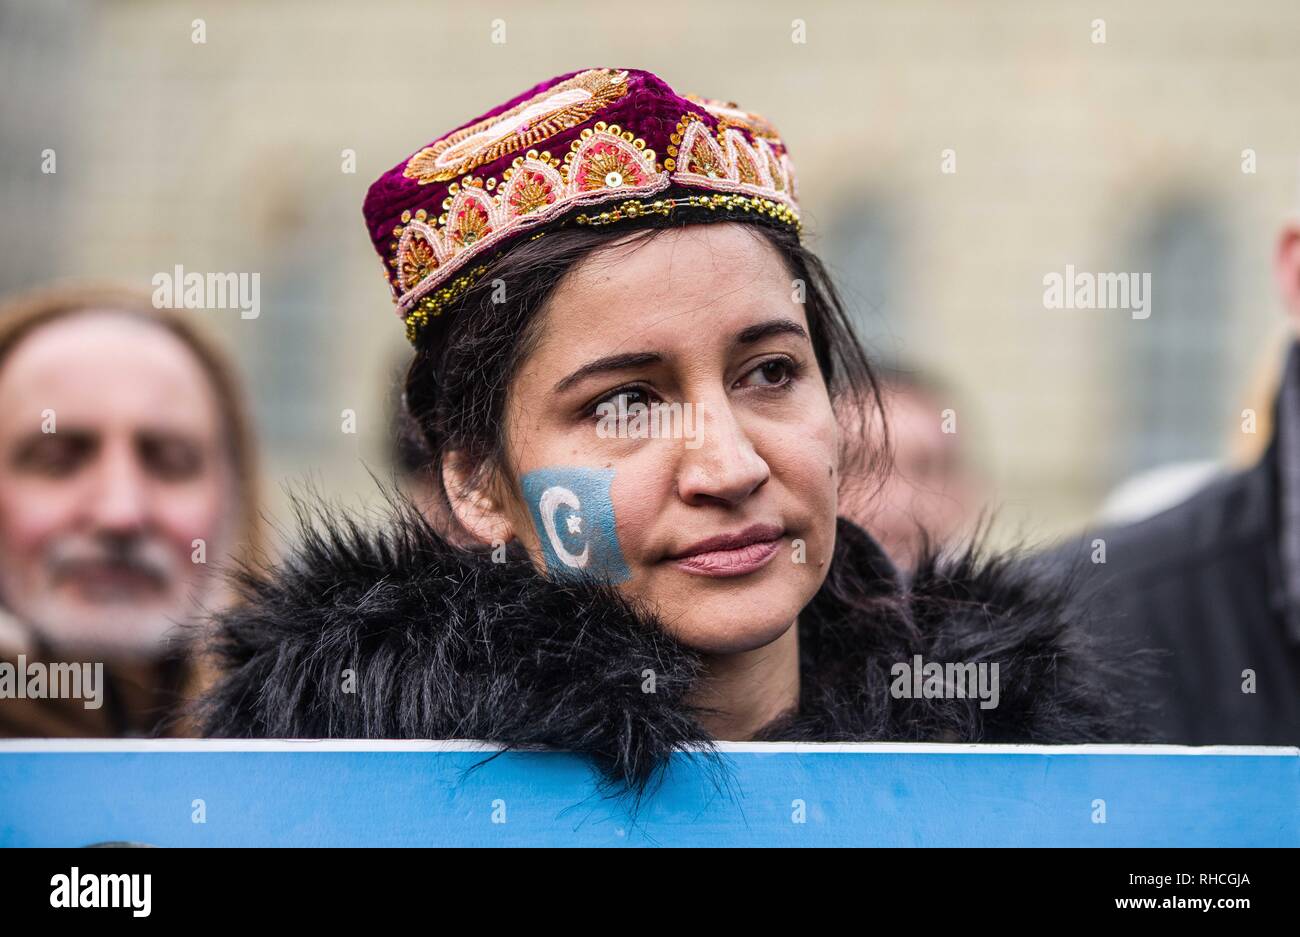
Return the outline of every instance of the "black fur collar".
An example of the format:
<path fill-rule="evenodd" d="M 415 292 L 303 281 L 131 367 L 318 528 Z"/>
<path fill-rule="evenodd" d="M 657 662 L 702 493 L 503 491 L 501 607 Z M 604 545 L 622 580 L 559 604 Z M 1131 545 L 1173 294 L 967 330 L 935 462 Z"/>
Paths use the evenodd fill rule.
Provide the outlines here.
<path fill-rule="evenodd" d="M 336 513 L 304 514 L 299 551 L 277 568 L 239 574 L 244 602 L 218 619 L 214 649 L 225 674 L 200 706 L 204 734 L 216 737 L 481 739 L 518 747 L 553 746 L 585 754 L 597 763 L 609 785 L 641 792 L 661 772 L 673 750 L 712 748 L 686 698 L 703 671 L 700 659 L 609 588 L 548 582 L 521 559 L 499 564 L 450 546 L 412 509 L 399 507 L 380 533 Z M 766 726 L 759 740 L 1024 742 L 1053 743 L 1115 740 L 1126 726 L 1095 652 L 1062 619 L 1063 596 L 1042 593 L 1007 560 L 931 560 L 904 586 L 875 542 L 858 528 L 842 520 L 828 581 L 799 620 L 802 692 L 798 712 Z M 891 694 L 891 668 L 920 654 L 925 662 L 999 663 L 1000 700 L 997 708 L 983 709 L 978 699 L 900 699 Z M 642 692 L 646 670 L 655 672 L 655 693 Z"/>

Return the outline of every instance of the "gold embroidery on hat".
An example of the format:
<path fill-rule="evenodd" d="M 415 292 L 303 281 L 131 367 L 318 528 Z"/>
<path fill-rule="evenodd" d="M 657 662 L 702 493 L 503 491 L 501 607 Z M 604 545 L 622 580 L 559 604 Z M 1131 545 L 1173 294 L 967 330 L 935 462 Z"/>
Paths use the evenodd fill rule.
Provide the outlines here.
<path fill-rule="evenodd" d="M 788 226 L 797 233 L 802 230 L 799 216 L 789 205 L 766 198 L 714 193 L 662 199 L 633 199 L 624 201 L 603 212 L 577 215 L 573 220 L 580 226 L 601 226 L 652 215 L 670 216 L 679 208 L 686 207 L 724 213 L 744 213 L 760 215 Z M 457 301 L 482 278 L 489 268 L 489 264 L 481 264 L 466 270 L 448 283 L 416 300 L 404 315 L 407 340 L 413 344 L 417 343 L 421 332 L 433 318 L 438 318 L 448 306 Z M 543 237 L 545 230 L 533 233 L 530 239 Z"/>
<path fill-rule="evenodd" d="M 753 137 L 762 137 L 774 141 L 779 140 L 779 136 L 773 126 L 762 116 L 743 110 L 735 103 L 703 98 L 688 93 L 685 98 L 701 105 L 717 120 L 719 132 L 732 128 L 743 130 Z"/>
<path fill-rule="evenodd" d="M 399 251 L 400 264 L 398 270 L 399 282 L 403 290 L 410 289 L 434 271 L 439 265 L 433 246 L 424 234 L 416 230 L 412 230 Z"/>
<path fill-rule="evenodd" d="M 714 193 L 653 200 L 641 199 L 627 200 L 606 211 L 590 214 L 579 214 L 574 220 L 580 226 L 601 226 L 652 215 L 670 216 L 680 207 L 702 208 L 709 211 L 749 213 L 765 216 L 800 232 L 802 227 L 797 213 L 786 204 L 766 198 Z"/>
<path fill-rule="evenodd" d="M 610 69 L 590 69 L 548 89 L 510 109 L 455 132 L 420 151 L 407 162 L 403 175 L 422 184 L 449 180 L 513 151 L 533 146 L 557 133 L 581 123 L 628 92 L 627 72 Z"/>
<path fill-rule="evenodd" d="M 544 225 L 570 217 L 573 209 L 589 209 L 574 219 L 579 225 L 601 225 L 652 214 L 669 215 L 681 205 L 713 212 L 759 215 L 800 230 L 793 171 L 780 138 L 764 136 L 765 122 L 746 113 L 747 121 L 726 120 L 710 106 L 710 118 L 691 110 L 682 115 L 669 139 L 662 163 L 636 132 L 600 120 L 581 130 L 560 159 L 545 150 L 529 149 L 502 172 L 500 179 L 467 174 L 448 185 L 439 214 L 432 218 L 424 209 L 403 212 L 391 245 L 396 301 L 412 342 L 426 323 L 459 298 L 485 269 L 472 263 L 495 252 L 499 244 L 518 233 L 539 227 L 532 237 L 542 236 Z M 672 181 L 704 192 L 678 200 L 655 198 Z M 609 210 L 590 212 L 617 199 L 618 205 Z"/>
<path fill-rule="evenodd" d="M 586 192 L 627 187 L 639 187 L 648 184 L 654 171 L 654 152 L 644 148 L 644 143 L 630 131 L 624 131 L 617 125 L 607 125 L 600 121 L 594 127 L 584 131 L 571 145 L 571 152 L 566 155 L 566 168 L 571 188 L 576 192 Z"/>
<path fill-rule="evenodd" d="M 724 178 L 726 173 L 721 152 L 708 134 L 707 128 L 696 133 L 687 146 L 684 171 L 714 179 Z"/>
<path fill-rule="evenodd" d="M 514 215 L 519 216 L 529 214 L 555 202 L 559 195 L 558 188 L 542 171 L 529 167 L 516 174 L 518 178 L 506 199 Z"/>
<path fill-rule="evenodd" d="M 734 135 L 728 134 L 728 143 L 731 148 L 731 155 L 737 171 L 738 182 L 748 185 L 758 186 L 764 184 L 761 175 L 753 156 L 746 145 Z"/>
<path fill-rule="evenodd" d="M 783 170 L 774 152 L 769 147 L 762 147 L 763 151 L 767 160 L 768 170 L 772 185 L 774 189 L 781 193 L 786 192 L 785 178 Z"/>
<path fill-rule="evenodd" d="M 502 180 L 467 175 L 449 185 L 441 214 L 425 223 L 426 211 L 402 213 L 403 224 L 395 227 L 392 266 L 397 272 L 399 306 L 407 307 L 451 276 L 471 255 L 479 256 L 510 234 L 545 221 L 570 207 L 594 202 L 613 189 L 629 195 L 648 194 L 665 188 L 670 180 L 656 161 L 655 152 L 633 133 L 601 121 L 583 130 L 561 162 L 547 151 L 530 150 L 502 174 Z M 412 279 L 418 271 L 424 271 L 424 277 Z"/>
<path fill-rule="evenodd" d="M 450 250 L 469 247 L 492 232 L 494 228 L 491 218 L 493 205 L 490 198 L 481 194 L 474 187 L 465 187 L 455 199 L 449 211 L 449 219 L 444 236 L 455 244 Z"/>

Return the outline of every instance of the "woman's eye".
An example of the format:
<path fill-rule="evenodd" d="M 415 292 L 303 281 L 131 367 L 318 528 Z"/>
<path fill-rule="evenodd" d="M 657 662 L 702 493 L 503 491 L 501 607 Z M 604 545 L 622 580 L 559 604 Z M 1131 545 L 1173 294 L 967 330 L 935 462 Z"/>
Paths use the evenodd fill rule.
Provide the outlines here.
<path fill-rule="evenodd" d="M 597 402 L 593 415 L 598 418 L 610 411 L 614 413 L 625 412 L 635 404 L 649 406 L 651 400 L 650 395 L 646 390 L 639 388 L 624 388 L 613 392 Z"/>
<path fill-rule="evenodd" d="M 778 358 L 768 360 L 752 370 L 742 379 L 741 384 L 752 386 L 779 386 L 788 382 L 794 375 L 794 368 L 793 363 L 786 359 Z"/>

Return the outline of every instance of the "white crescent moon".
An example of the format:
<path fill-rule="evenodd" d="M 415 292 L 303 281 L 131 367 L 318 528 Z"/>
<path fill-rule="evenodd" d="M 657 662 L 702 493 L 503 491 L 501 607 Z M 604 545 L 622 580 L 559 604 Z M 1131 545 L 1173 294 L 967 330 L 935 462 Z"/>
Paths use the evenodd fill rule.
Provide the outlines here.
<path fill-rule="evenodd" d="M 568 507 L 575 512 L 581 509 L 580 501 L 572 491 L 561 486 L 552 486 L 542 493 L 539 503 L 539 510 L 547 536 L 553 549 L 562 562 L 573 568 L 585 568 L 590 558 L 590 543 L 585 544 L 582 553 L 575 555 L 566 549 L 557 532 L 555 521 L 555 515 L 561 506 Z"/>

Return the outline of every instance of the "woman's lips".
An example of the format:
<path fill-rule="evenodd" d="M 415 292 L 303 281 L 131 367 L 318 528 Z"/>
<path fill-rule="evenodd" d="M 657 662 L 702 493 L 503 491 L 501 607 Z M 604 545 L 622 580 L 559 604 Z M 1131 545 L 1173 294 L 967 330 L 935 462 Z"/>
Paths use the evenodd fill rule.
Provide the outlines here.
<path fill-rule="evenodd" d="M 723 550 L 693 555 L 676 561 L 676 565 L 682 570 L 693 574 L 717 577 L 739 576 L 750 573 L 760 568 L 772 559 L 779 550 L 779 541 L 762 542 L 731 550 Z"/>

